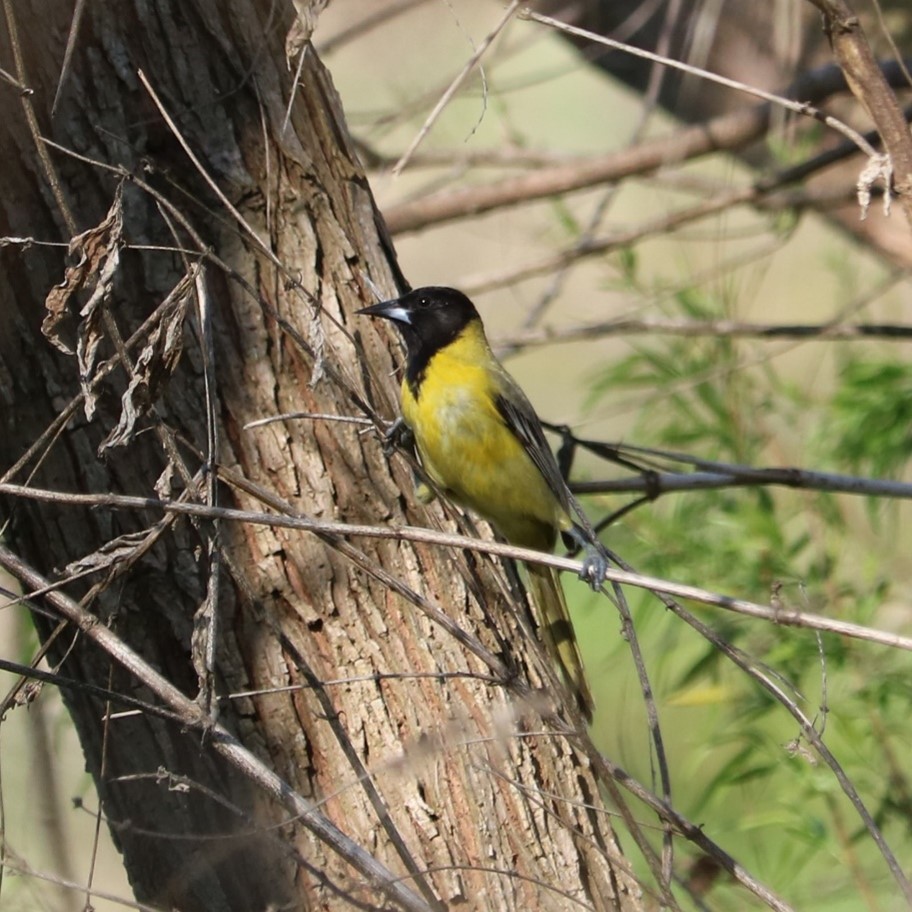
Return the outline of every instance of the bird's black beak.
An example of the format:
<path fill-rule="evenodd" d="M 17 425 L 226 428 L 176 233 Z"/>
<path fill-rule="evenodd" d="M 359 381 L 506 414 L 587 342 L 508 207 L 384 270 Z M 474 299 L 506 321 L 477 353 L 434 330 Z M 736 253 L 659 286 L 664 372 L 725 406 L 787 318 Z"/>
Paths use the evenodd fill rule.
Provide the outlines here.
<path fill-rule="evenodd" d="M 402 305 L 401 299 L 392 299 L 392 300 L 380 302 L 357 311 L 358 314 L 380 317 L 404 324 L 411 324 L 412 320 L 411 315 L 408 309 Z"/>

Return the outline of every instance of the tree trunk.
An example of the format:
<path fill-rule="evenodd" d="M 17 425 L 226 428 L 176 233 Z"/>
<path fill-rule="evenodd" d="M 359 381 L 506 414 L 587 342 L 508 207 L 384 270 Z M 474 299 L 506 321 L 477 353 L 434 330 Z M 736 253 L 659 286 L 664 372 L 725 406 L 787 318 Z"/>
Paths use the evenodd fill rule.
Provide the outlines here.
<path fill-rule="evenodd" d="M 59 0 L 6 2 L 0 53 L 27 94 L 0 84 L 6 130 L 0 132 L 0 231 L 6 238 L 0 294 L 0 466 L 4 481 L 63 491 L 143 495 L 364 524 L 458 525 L 447 506 L 415 507 L 406 459 L 384 457 L 379 436 L 360 425 L 308 417 L 247 428 L 251 421 L 294 411 L 364 417 L 369 402 L 385 420 L 397 414 L 390 340 L 352 312 L 372 300 L 369 280 L 388 293 L 397 287 L 396 261 L 348 136 L 330 78 L 309 46 L 287 129 L 283 125 L 298 58 L 287 68 L 283 44 L 292 24 L 291 4 L 94 0 L 72 31 L 73 59 L 64 66 L 73 5 Z M 219 722 L 428 903 L 475 909 L 565 909 L 569 897 L 594 908 L 639 908 L 638 890 L 614 841 L 585 752 L 588 741 L 558 736 L 550 704 L 542 712 L 509 696 L 550 676 L 509 580 L 496 562 L 423 544 L 314 534 L 268 525 L 2 497 L 10 546 L 39 572 L 54 579 L 186 694 L 219 709 Z M 146 712 L 107 717 L 123 708 L 69 687 L 64 693 L 138 899 L 189 910 L 326 909 L 384 901 L 378 889 L 214 751 L 209 738 Z M 62 675 L 151 701 L 150 692 L 86 636 L 65 625 L 49 652 Z M 393 592 L 371 568 L 382 568 L 431 604 Z M 461 641 L 432 615 L 435 605 L 465 634 Z M 59 623 L 53 613 L 35 618 L 45 640 Z M 60 244 L 87 230 L 68 258 Z M 65 72 L 55 112 L 52 108 L 60 69 Z"/>

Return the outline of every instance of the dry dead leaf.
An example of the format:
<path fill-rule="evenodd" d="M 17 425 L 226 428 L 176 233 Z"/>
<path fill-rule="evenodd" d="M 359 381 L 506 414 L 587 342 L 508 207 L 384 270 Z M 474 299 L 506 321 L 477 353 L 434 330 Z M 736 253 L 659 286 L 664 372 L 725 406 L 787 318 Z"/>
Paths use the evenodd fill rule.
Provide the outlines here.
<path fill-rule="evenodd" d="M 97 550 L 79 559 L 68 564 L 65 569 L 66 575 L 80 575 L 86 572 L 97 572 L 109 569 L 126 561 L 132 561 L 148 548 L 150 535 L 159 533 L 159 523 L 156 527 L 122 535 L 105 543 Z"/>
<path fill-rule="evenodd" d="M 320 13 L 328 6 L 329 0 L 294 0 L 296 18 L 289 30 L 285 43 L 286 62 L 291 69 L 291 61 L 295 59 L 312 36 Z"/>
<path fill-rule="evenodd" d="M 92 391 L 92 382 L 100 342 L 103 337 L 102 324 L 102 306 L 111 294 L 114 278 L 118 269 L 123 238 L 122 184 L 120 184 L 105 219 L 96 226 L 72 238 L 67 253 L 77 261 L 66 269 L 63 282 L 51 289 L 45 300 L 47 314 L 42 325 L 42 332 L 53 345 L 66 354 L 73 355 L 73 350 L 61 337 L 61 325 L 69 313 L 69 304 L 72 297 L 80 291 L 91 289 L 90 297 L 80 312 L 76 350 L 81 385 L 85 396 L 85 413 L 89 420 L 94 414 L 96 397 Z"/>
<path fill-rule="evenodd" d="M 170 458 L 166 464 L 164 469 L 156 481 L 153 487 L 159 499 L 164 500 L 169 500 L 173 496 L 176 478 L 175 467 L 173 462 Z"/>
<path fill-rule="evenodd" d="M 156 399 L 163 381 L 173 373 L 179 361 L 182 350 L 183 336 L 183 326 L 193 290 L 193 279 L 186 274 L 172 291 L 160 310 L 158 322 L 150 334 L 134 365 L 132 377 L 122 397 L 120 418 L 117 425 L 99 446 L 98 455 L 102 455 L 109 448 L 126 445 L 134 437 L 136 421 L 149 410 Z"/>

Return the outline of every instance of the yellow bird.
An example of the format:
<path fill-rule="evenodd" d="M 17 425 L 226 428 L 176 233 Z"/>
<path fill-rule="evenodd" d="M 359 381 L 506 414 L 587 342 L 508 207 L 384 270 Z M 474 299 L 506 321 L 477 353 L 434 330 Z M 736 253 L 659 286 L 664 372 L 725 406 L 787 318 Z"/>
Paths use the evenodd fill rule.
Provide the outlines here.
<path fill-rule="evenodd" d="M 402 417 L 415 439 L 421 463 L 431 480 L 454 501 L 469 508 L 488 521 L 512 544 L 551 553 L 560 533 L 597 550 L 588 560 L 584 574 L 600 585 L 605 575 L 604 552 L 571 519 L 568 491 L 534 409 L 522 390 L 491 352 L 479 314 L 470 299 L 455 288 L 425 287 L 359 311 L 394 321 L 405 343 L 407 356 L 401 390 Z M 591 721 L 593 704 L 559 578 L 554 568 L 529 564 L 530 583 L 539 612 L 543 638 L 586 718 Z M 434 493 L 418 489 L 424 500 L 432 499 Z"/>

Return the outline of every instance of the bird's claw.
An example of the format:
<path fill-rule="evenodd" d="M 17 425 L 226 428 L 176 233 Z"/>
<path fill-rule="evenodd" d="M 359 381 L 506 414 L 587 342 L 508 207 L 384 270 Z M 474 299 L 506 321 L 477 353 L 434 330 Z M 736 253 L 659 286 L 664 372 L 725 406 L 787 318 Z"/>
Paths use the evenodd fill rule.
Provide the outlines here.
<path fill-rule="evenodd" d="M 413 433 L 403 419 L 400 417 L 393 422 L 385 432 L 383 436 L 383 449 L 384 453 L 388 458 L 397 449 L 411 450 L 414 445 L 414 438 Z"/>
<path fill-rule="evenodd" d="M 608 557 L 597 545 L 587 545 L 581 569 L 579 573 L 579 578 L 590 585 L 593 590 L 599 591 L 604 583 L 608 570 Z"/>
<path fill-rule="evenodd" d="M 579 578 L 590 585 L 593 590 L 597 591 L 601 589 L 607 575 L 609 564 L 608 554 L 598 540 L 591 538 L 580 526 L 573 524 L 570 528 L 562 531 L 562 535 L 566 544 L 570 547 L 570 553 L 574 554 L 583 548 L 584 555 L 581 569 L 579 573 Z"/>

